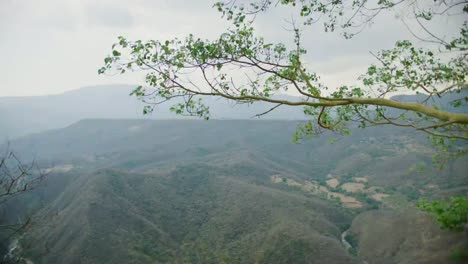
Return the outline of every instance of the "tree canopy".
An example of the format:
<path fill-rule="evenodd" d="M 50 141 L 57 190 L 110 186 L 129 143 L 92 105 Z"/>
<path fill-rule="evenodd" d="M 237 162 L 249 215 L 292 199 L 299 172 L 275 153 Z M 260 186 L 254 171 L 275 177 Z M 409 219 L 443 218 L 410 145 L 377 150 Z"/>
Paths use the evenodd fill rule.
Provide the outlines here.
<path fill-rule="evenodd" d="M 184 39 L 156 40 L 132 40 L 119 36 L 99 73 L 122 73 L 141 70 L 146 71 L 146 83 L 135 88 L 132 94 L 147 103 L 143 111 L 150 114 L 157 105 L 170 100 L 180 98 L 170 109 L 178 114 L 191 115 L 209 119 L 209 107 L 203 103 L 202 98 L 208 96 L 220 97 L 240 103 L 254 103 L 260 101 L 271 103 L 271 109 L 258 115 L 266 114 L 283 105 L 303 107 L 310 119 L 299 127 L 296 134 L 297 138 L 329 130 L 345 134 L 349 133 L 349 124 L 356 122 L 361 127 L 386 124 L 411 128 L 428 133 L 440 146 L 453 139 L 468 140 L 468 114 L 464 111 L 468 98 L 462 91 L 468 87 L 466 78 L 467 74 L 468 22 L 461 24 L 459 29 L 460 35 L 449 38 L 438 36 L 430 30 L 430 23 L 435 17 L 444 16 L 448 19 L 466 15 L 468 11 L 468 1 L 366 0 L 282 0 L 276 1 L 263 0 L 259 1 L 219 1 L 213 5 L 232 25 L 216 39 L 210 40 L 201 39 L 191 34 Z M 311 69 L 304 57 L 307 51 L 302 40 L 303 28 L 321 21 L 326 32 L 340 32 L 345 39 L 350 39 L 364 30 L 381 14 L 402 9 L 409 10 L 410 17 L 400 18 L 417 41 L 428 45 L 416 45 L 410 40 L 399 40 L 393 48 L 374 53 L 375 61 L 359 78 L 359 85 L 342 85 L 338 87 L 329 87 L 322 82 L 315 69 Z M 294 41 L 294 47 L 281 43 L 268 42 L 254 31 L 255 18 L 271 8 L 293 8 L 302 22 L 292 24 L 291 37 Z M 450 103 L 450 107 L 439 105 L 431 100 L 448 94 L 456 97 Z M 286 91 L 292 91 L 301 96 L 296 100 L 284 100 L 275 95 Z M 415 93 L 414 101 L 398 100 L 391 96 L 400 93 Z"/>
<path fill-rule="evenodd" d="M 418 207 L 431 214 L 434 215 L 438 223 L 444 228 L 451 229 L 449 230 L 463 231 L 465 225 L 468 221 L 468 198 L 461 196 L 454 196 L 447 200 L 435 200 L 430 202 L 425 200 L 418 201 Z"/>

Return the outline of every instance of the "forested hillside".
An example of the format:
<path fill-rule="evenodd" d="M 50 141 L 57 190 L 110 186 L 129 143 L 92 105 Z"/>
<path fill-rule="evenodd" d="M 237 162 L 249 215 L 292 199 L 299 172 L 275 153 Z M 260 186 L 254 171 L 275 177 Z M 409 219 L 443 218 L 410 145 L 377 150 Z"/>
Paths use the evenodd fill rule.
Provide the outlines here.
<path fill-rule="evenodd" d="M 21 247 L 17 252 L 35 263 L 364 263 L 450 263 L 452 251 L 463 247 L 465 238 L 462 234 L 441 230 L 433 220 L 414 206 L 415 201 L 422 197 L 428 198 L 467 193 L 466 157 L 451 161 L 440 171 L 431 164 L 433 151 L 427 140 L 415 131 L 397 128 L 375 128 L 355 131 L 349 136 L 324 134 L 315 139 L 293 144 L 291 140 L 297 121 L 192 121 L 110 120 L 96 119 L 81 121 L 68 127 L 14 140 L 11 144 L 25 160 L 36 158 L 49 174 L 45 183 L 38 188 L 9 202 L 6 206 L 16 207 L 6 219 L 17 219 L 20 215 L 32 212 L 37 223 L 19 239 Z M 350 227 L 346 237 L 354 247 L 348 250 L 340 237 Z M 333 144 L 328 139 L 333 137 L 337 140 Z"/>

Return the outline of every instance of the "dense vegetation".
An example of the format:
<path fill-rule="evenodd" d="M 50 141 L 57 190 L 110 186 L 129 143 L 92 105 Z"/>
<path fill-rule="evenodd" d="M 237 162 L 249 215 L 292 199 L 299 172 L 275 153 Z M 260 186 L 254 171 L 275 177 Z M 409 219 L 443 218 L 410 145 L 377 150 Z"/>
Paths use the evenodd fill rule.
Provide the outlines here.
<path fill-rule="evenodd" d="M 437 221 L 441 224 L 442 227 L 454 230 L 463 231 L 465 225 L 468 221 L 468 198 L 461 196 L 457 196 L 453 197 L 450 197 L 449 201 L 437 200 L 430 202 L 422 200 L 418 203 L 418 207 L 436 216 Z"/>
<path fill-rule="evenodd" d="M 387 258 L 391 260 L 413 259 L 414 254 L 422 254 L 421 259 L 448 260 L 451 248 L 460 248 L 463 236 L 440 230 L 428 216 L 416 212 L 412 200 L 466 193 L 465 158 L 450 161 L 442 171 L 429 169 L 433 152 L 425 140 L 406 130 L 369 129 L 362 133 L 338 138 L 338 143 L 331 144 L 326 140 L 330 135 L 323 135 L 323 139 L 291 144 L 291 136 L 298 122 L 292 121 L 189 121 L 85 120 L 64 129 L 56 130 L 15 140 L 11 143 L 26 161 L 30 152 L 42 158 L 38 162 L 48 170 L 47 182 L 39 188 L 4 205 L 9 220 L 33 212 L 36 222 L 29 231 L 19 237 L 23 255 L 37 263 L 152 263 L 359 263 L 358 258 L 364 258 L 370 263 Z M 404 231 L 396 232 L 386 227 L 379 214 L 365 214 L 370 210 L 391 215 L 397 226 L 406 226 L 415 238 L 403 248 L 406 256 L 392 246 L 407 238 Z M 355 257 L 341 245 L 340 236 L 349 226 L 352 232 Z M 424 229 L 415 228 L 419 221 L 424 221 L 425 225 L 438 240 L 419 240 Z M 361 206 L 349 208 L 343 200 L 356 198 Z M 411 163 L 426 163 L 425 171 L 411 169 Z M 330 178 L 340 182 L 336 187 L 328 186 Z M 431 251 L 420 251 L 420 247 L 439 248 Z M 371 254 L 374 250 L 369 245 L 386 250 Z M 387 249 L 395 252 L 393 258 L 386 254 Z M 345 195 L 337 199 L 326 193 Z M 382 236 L 386 236 L 388 244 L 379 241 Z M 315 191 L 314 186 L 320 186 L 321 192 Z M 359 229 L 364 224 L 369 229 Z"/>

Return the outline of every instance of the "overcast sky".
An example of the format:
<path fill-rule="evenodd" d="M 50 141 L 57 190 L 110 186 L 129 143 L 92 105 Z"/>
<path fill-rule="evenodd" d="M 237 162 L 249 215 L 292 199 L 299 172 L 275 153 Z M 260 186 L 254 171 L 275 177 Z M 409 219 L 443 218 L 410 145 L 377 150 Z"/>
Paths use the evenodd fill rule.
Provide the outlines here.
<path fill-rule="evenodd" d="M 0 96 L 15 96 L 56 94 L 86 86 L 117 83 L 138 84 L 143 82 L 139 75 L 107 76 L 97 75 L 97 70 L 102 64 L 103 59 L 108 53 L 117 36 L 122 35 L 132 39 L 157 39 L 162 40 L 175 37 L 182 37 L 190 33 L 205 38 L 215 38 L 225 30 L 229 24 L 221 18 L 219 13 L 212 8 L 212 0 L 86 0 L 0 0 L 0 50 L 1 54 L 0 73 Z M 403 25 L 394 16 L 380 16 L 374 25 L 352 40 L 344 40 L 337 34 L 325 34 L 319 25 L 307 29 L 304 40 L 304 45 L 309 51 L 307 59 L 311 69 L 321 74 L 324 81 L 331 86 L 352 82 L 375 60 L 368 52 L 391 47 L 396 40 L 411 37 Z M 267 14 L 261 16 L 256 25 L 259 34 L 272 41 L 292 42 L 291 33 L 282 28 L 289 26 L 285 20 L 291 17 L 292 11 L 284 10 L 273 10 Z M 445 35 L 455 31 L 459 28 L 450 21 L 445 20 L 437 22 L 437 29 Z"/>

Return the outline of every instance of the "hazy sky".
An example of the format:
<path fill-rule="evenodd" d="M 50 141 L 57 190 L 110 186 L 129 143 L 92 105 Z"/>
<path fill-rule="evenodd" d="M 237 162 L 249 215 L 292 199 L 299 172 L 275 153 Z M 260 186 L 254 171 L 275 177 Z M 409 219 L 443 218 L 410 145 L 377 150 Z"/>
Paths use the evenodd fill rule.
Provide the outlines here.
<path fill-rule="evenodd" d="M 224 31 L 229 24 L 221 18 L 219 13 L 212 8 L 213 0 L 127 0 L 0 0 L 0 49 L 2 61 L 0 65 L 0 96 L 13 96 L 55 94 L 85 86 L 101 84 L 122 83 L 134 84 L 142 83 L 142 77 L 137 75 L 117 76 L 99 76 L 96 71 L 102 64 L 103 59 L 108 53 L 117 36 L 122 35 L 132 39 L 165 39 L 177 36 L 182 37 L 189 33 L 206 38 L 214 38 Z M 391 47 L 397 39 L 411 38 L 409 34 L 398 20 L 391 16 L 381 16 L 372 27 L 351 41 L 344 40 L 337 34 L 324 34 L 320 25 L 308 28 L 304 40 L 305 46 L 309 51 L 307 59 L 311 69 L 321 74 L 324 81 L 331 86 L 352 82 L 374 59 L 368 52 Z M 292 42 L 291 33 L 282 28 L 289 26 L 285 20 L 291 17 L 292 11 L 282 10 L 273 10 L 267 14 L 261 16 L 256 25 L 259 34 L 273 41 Z M 440 32 L 452 32 L 459 29 L 445 20 L 438 22 L 437 27 Z"/>

